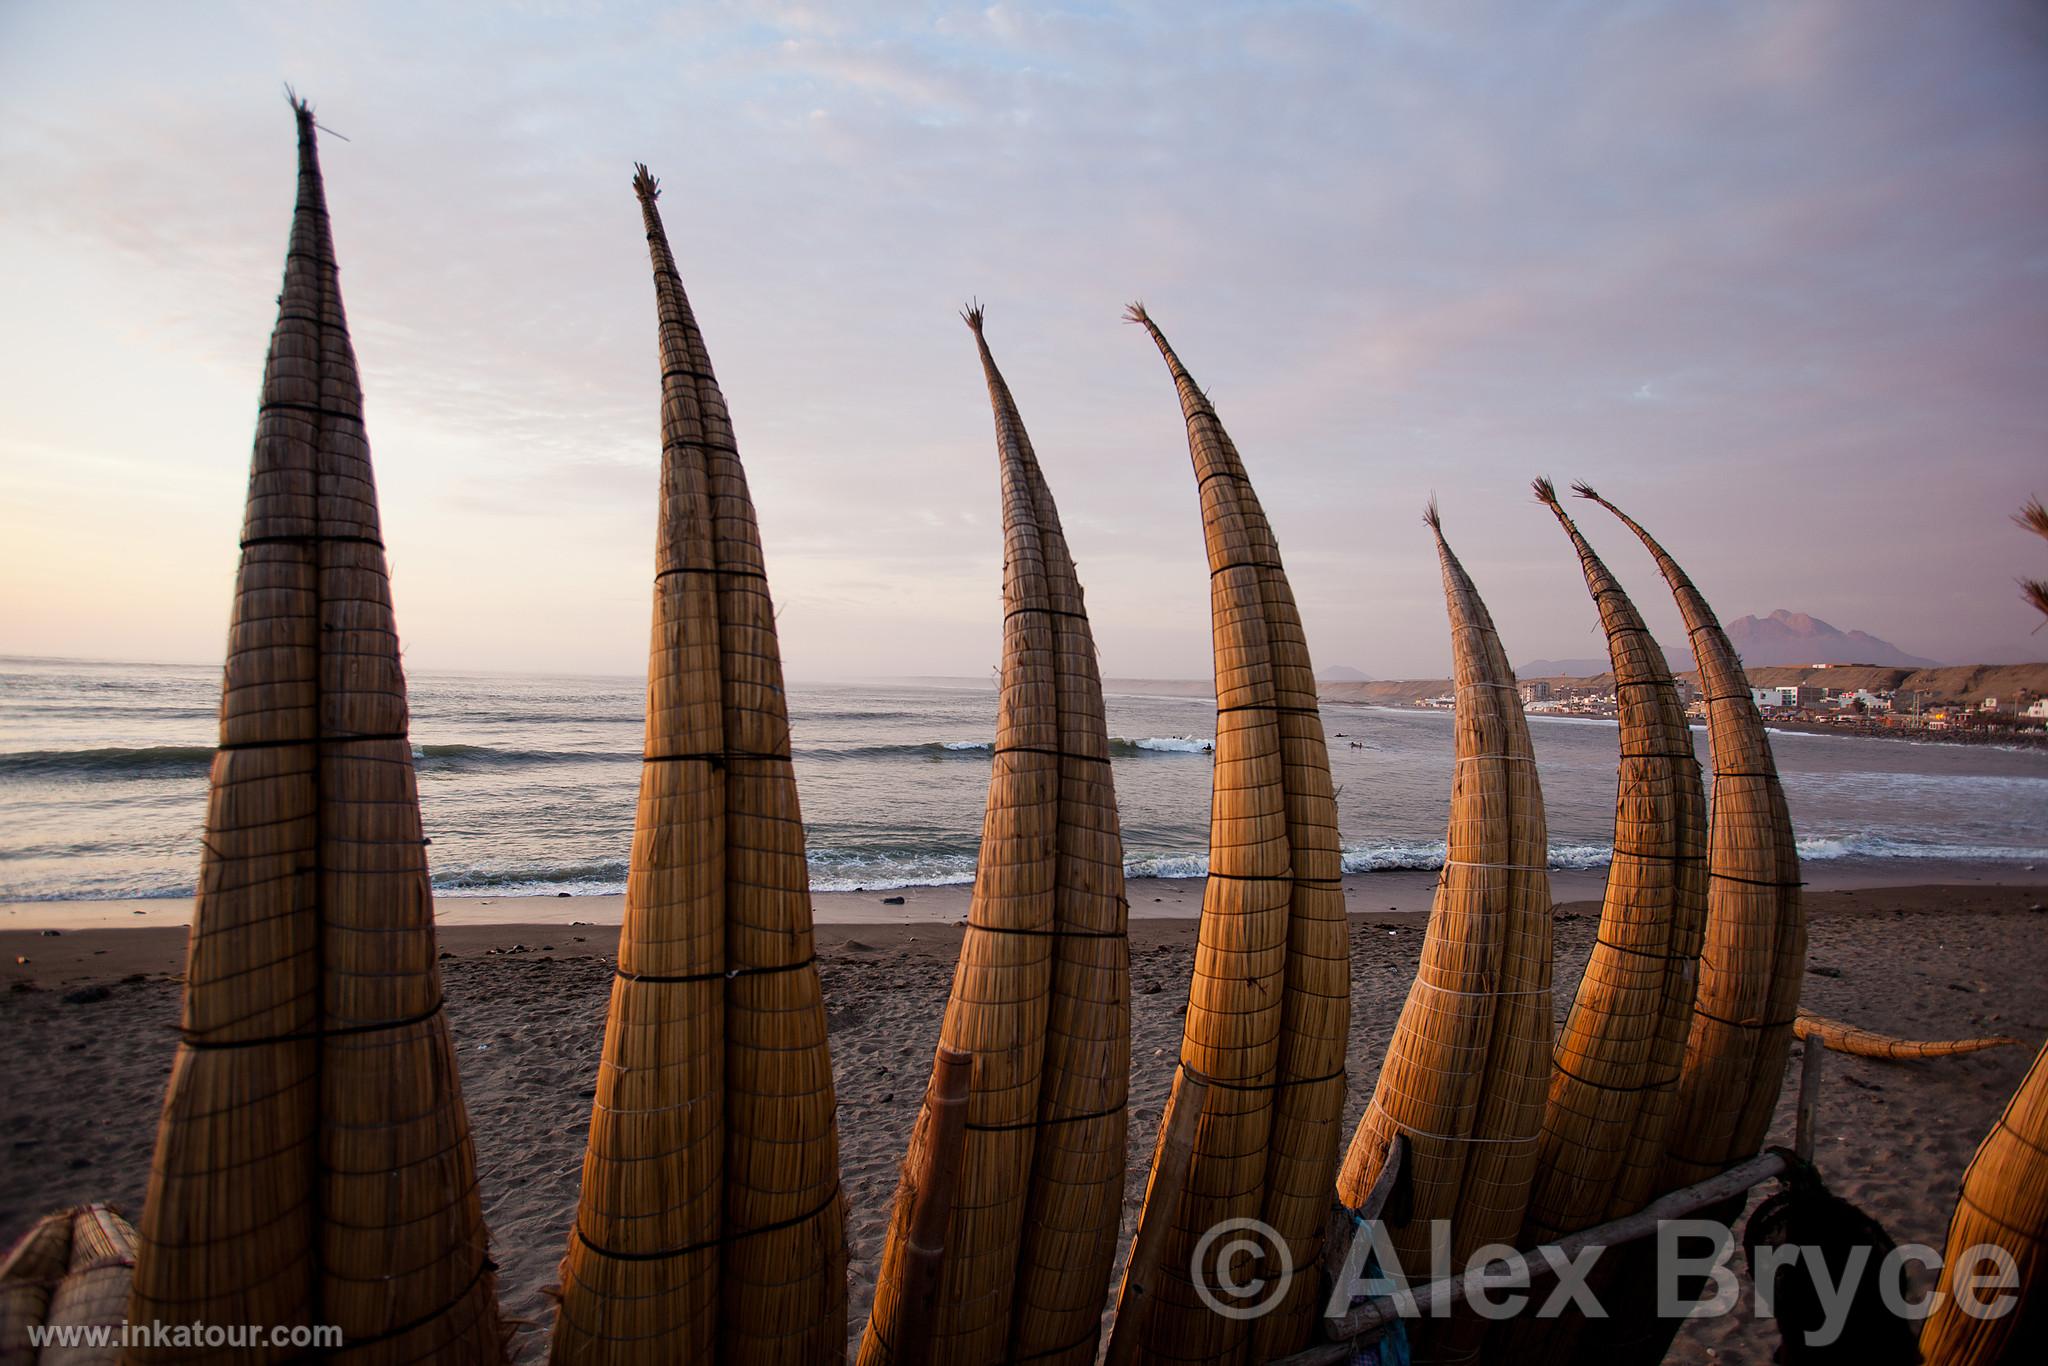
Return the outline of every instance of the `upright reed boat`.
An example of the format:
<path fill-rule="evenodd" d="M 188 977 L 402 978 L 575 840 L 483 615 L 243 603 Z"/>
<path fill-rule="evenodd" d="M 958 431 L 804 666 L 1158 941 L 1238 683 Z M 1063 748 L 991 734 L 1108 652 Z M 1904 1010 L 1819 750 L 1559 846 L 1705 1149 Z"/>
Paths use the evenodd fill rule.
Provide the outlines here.
<path fill-rule="evenodd" d="M 1279 1307 L 1251 1322 L 1214 1313 L 1198 1297 L 1187 1267 L 1198 1239 L 1226 1219 L 1259 1218 L 1281 1234 L 1296 1268 L 1312 1267 L 1320 1256 L 1340 1138 L 1349 1011 L 1349 957 L 1335 804 L 1311 658 L 1275 538 L 1236 450 L 1213 408 L 1144 308 L 1133 304 L 1126 317 L 1145 328 L 1168 367 L 1179 397 L 1200 501 L 1210 575 L 1217 708 L 1209 865 L 1180 1063 L 1209 1082 L 1207 1098 L 1184 1188 L 1174 1209 L 1145 1208 L 1141 1218 L 1172 1220 L 1156 1305 L 1145 1322 L 1144 1356 L 1154 1361 L 1259 1362 L 1304 1347 L 1319 1309 L 1314 1275 L 1297 1276 Z"/>
<path fill-rule="evenodd" d="M 504 1350 L 470 1133 L 438 975 L 430 882 L 408 731 L 408 711 L 357 369 L 344 312 L 311 108 L 297 99 L 298 195 L 257 420 L 176 1057 L 164 1103 L 139 1236 L 127 1317 L 133 1322 L 338 1326 L 346 1346 L 327 1358 L 346 1362 L 499 1361 Z M 149 1344 L 128 1349 L 136 1362 L 211 1355 Z M 281 1346 L 237 1352 L 240 1361 L 281 1360 L 301 1351 Z"/>
<path fill-rule="evenodd" d="M 1057 512 L 1015 402 L 985 342 L 981 309 L 963 314 L 974 333 L 993 409 L 1004 528 L 1003 657 L 991 776 L 969 919 L 940 1037 L 940 1054 L 959 1049 L 974 1056 L 963 1151 L 934 1302 L 914 1303 L 905 1287 L 912 1212 L 908 1171 L 894 1207 L 861 1363 L 895 1362 L 908 1318 L 929 1314 L 931 1361 L 971 1366 L 1006 1361 L 1087 1366 L 1095 1360 L 1124 1179 L 1129 1038 L 1129 979 L 1122 849 L 1097 660 L 1081 588 Z"/>
<path fill-rule="evenodd" d="M 1527 1247 L 1636 1211 L 1657 1194 L 1695 998 L 1705 911 L 1705 798 L 1686 714 L 1665 657 L 1628 596 L 1561 506 L 1549 479 L 1534 487 L 1571 541 L 1607 638 L 1617 703 L 1620 748 L 1614 833 L 1599 930 L 1555 1051 L 1536 1174 L 1518 1246 Z M 1569 1362 L 1579 1357 L 1584 1318 L 1573 1311 L 1553 1318 L 1522 1317 L 1496 1331 L 1489 1351 L 1520 1363 Z"/>
<path fill-rule="evenodd" d="M 559 1363 L 712 1360 L 799 1364 L 841 1360 L 846 1339 L 845 1247 L 833 1081 L 814 948 L 803 829 L 791 763 L 788 719 L 774 618 L 753 506 L 723 398 L 665 237 L 655 181 L 641 165 L 635 177 L 653 267 L 662 367 L 661 491 L 643 765 L 620 943 L 575 1225 L 564 1262 L 550 1359 Z"/>
<path fill-rule="evenodd" d="M 1444 538 L 1434 503 L 1425 517 L 1437 544 L 1451 625 L 1455 692 L 1455 764 L 1445 857 L 1415 979 L 1388 1046 L 1374 1094 L 1353 1138 L 1338 1183 L 1338 1197 L 1355 1208 L 1373 1187 L 1396 1135 L 1407 1139 L 1413 1216 L 1388 1234 L 1404 1275 L 1415 1281 L 1430 1276 L 1432 1222 L 1448 1221 L 1453 1267 L 1464 1267 L 1475 1249 L 1490 1243 L 1512 1243 L 1521 1229 L 1537 1163 L 1551 1064 L 1551 923 L 1545 814 L 1527 729 L 1513 675 L 1484 602 Z M 1464 1316 L 1413 1326 L 1417 1361 L 1476 1360 L 1485 1324 Z"/>

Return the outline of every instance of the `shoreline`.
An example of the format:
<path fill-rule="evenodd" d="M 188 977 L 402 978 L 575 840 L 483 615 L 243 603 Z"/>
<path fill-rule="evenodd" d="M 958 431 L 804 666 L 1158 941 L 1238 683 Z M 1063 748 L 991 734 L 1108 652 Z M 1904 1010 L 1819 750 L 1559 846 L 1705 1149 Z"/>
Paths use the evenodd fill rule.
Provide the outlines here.
<path fill-rule="evenodd" d="M 2048 880 L 2048 863 L 1930 859 L 1845 858 L 1801 864 L 1808 892 L 1944 885 L 1975 886 L 2030 886 Z M 436 895 L 436 928 L 513 924 L 617 927 L 623 920 L 624 894 Z M 187 926 L 194 910 L 192 897 L 0 901 L 0 937 L 10 932 Z M 972 883 L 812 893 L 816 925 L 941 925 L 965 919 L 971 902 Z M 1345 874 L 1342 891 L 1355 910 L 1426 914 L 1434 895 L 1436 870 L 1395 869 Z M 1126 884 L 1132 919 L 1193 919 L 1199 915 L 1205 877 L 1131 877 Z M 1607 868 L 1551 870 L 1551 898 L 1557 903 L 1600 900 Z"/>

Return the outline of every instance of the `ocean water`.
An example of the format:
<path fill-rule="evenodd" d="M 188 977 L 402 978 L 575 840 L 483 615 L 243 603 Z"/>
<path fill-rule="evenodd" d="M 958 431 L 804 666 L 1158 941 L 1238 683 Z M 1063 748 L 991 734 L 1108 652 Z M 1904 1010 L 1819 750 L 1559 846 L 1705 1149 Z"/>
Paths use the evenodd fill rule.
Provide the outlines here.
<path fill-rule="evenodd" d="M 194 886 L 219 697 L 218 668 L 0 658 L 0 900 L 189 896 Z M 637 678 L 420 673 L 411 675 L 412 735 L 435 884 L 442 895 L 622 891 L 636 798 L 643 723 L 643 681 Z M 814 888 L 842 891 L 970 881 L 974 867 L 996 708 L 992 689 L 879 684 L 790 686 L 792 733 Z M 1773 740 L 1805 859 L 1978 860 L 2048 863 L 2048 755 L 1832 736 L 1781 735 Z M 1451 718 L 1439 712 L 1333 704 L 1324 709 L 1349 870 L 1439 866 L 1452 770 Z M 1110 695 L 1106 706 L 1130 873 L 1199 876 L 1205 865 L 1214 703 L 1203 699 Z M 1618 732 L 1611 723 L 1566 718 L 1531 718 L 1556 868 L 1600 868 L 1609 857 Z"/>

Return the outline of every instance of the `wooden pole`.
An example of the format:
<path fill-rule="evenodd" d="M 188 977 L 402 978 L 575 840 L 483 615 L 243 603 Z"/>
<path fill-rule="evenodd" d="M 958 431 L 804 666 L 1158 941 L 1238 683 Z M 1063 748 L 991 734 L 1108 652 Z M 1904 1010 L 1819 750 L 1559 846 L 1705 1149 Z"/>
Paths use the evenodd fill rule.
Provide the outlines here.
<path fill-rule="evenodd" d="M 936 1298 L 944 1258 L 945 1242 L 963 1149 L 973 1055 L 967 1051 L 940 1045 L 930 1083 L 930 1104 L 924 1113 L 925 1125 L 912 1140 L 904 1189 L 916 1203 L 909 1225 L 903 1278 L 906 1308 L 893 1357 L 894 1366 L 925 1366 L 930 1361 L 936 1317 Z"/>
<path fill-rule="evenodd" d="M 1553 1261 L 1571 1261 L 1590 1246 L 1613 1247 L 1653 1236 L 1660 1221 L 1673 1219 L 1730 1198 L 1791 1170 L 1789 1161 L 1779 1152 L 1766 1152 L 1705 1181 L 1666 1194 L 1634 1214 L 1557 1239 L 1553 1259 L 1536 1249 L 1488 1263 L 1493 1272 L 1515 1274 L 1526 1281 L 1544 1273 Z M 1405 1295 L 1374 1297 L 1339 1318 L 1324 1320 L 1329 1343 L 1273 1361 L 1269 1366 L 1325 1366 L 1348 1361 L 1356 1339 L 1375 1336 L 1396 1319 L 1427 1317 L 1438 1302 L 1460 1302 L 1467 1290 L 1463 1274 L 1430 1282 Z"/>
<path fill-rule="evenodd" d="M 1400 1179 L 1408 1156 L 1409 1140 L 1405 1134 L 1396 1133 L 1389 1145 L 1378 1176 L 1361 1204 L 1354 1210 L 1338 1202 L 1334 1203 L 1326 1233 L 1322 1264 L 1329 1282 L 1332 1286 L 1340 1279 L 1359 1223 L 1379 1219 Z"/>
<path fill-rule="evenodd" d="M 1810 1038 L 1804 1041 L 1796 1124 L 1795 1151 L 1801 1163 L 1811 1164 L 1814 1156 L 1817 1119 L 1817 1104 L 1823 1067 L 1822 1060 L 1827 1050 L 1818 1039 Z"/>
<path fill-rule="evenodd" d="M 1102 1366 L 1126 1366 L 1135 1358 L 1154 1297 L 1158 1269 L 1171 1235 L 1193 1152 L 1196 1131 L 1209 1089 L 1207 1080 L 1182 1063 L 1161 1121 L 1158 1143 L 1138 1224 L 1133 1239 Z"/>

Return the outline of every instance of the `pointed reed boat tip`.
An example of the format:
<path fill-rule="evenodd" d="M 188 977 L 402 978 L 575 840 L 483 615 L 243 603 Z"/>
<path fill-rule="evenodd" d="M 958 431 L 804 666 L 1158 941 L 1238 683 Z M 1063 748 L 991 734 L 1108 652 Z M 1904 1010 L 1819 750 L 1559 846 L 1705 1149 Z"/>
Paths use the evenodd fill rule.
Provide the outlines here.
<path fill-rule="evenodd" d="M 1576 481 L 1572 486 L 1575 496 L 1604 504 L 1605 500 L 1589 485 L 1582 481 Z"/>
<path fill-rule="evenodd" d="M 1123 320 L 1129 323 L 1144 325 L 1149 325 L 1150 321 L 1148 312 L 1141 301 L 1135 301 L 1126 306 L 1122 316 Z"/>
<path fill-rule="evenodd" d="M 1558 506 L 1558 499 L 1553 481 L 1547 476 L 1540 476 L 1532 482 L 1532 488 L 1538 501 L 1553 508 Z"/>
<path fill-rule="evenodd" d="M 291 84 L 287 82 L 283 85 L 287 100 L 294 111 L 301 135 L 306 136 L 314 129 L 345 142 L 350 141 L 347 137 L 317 122 L 309 100 L 299 97 Z"/>
<path fill-rule="evenodd" d="M 977 299 L 972 299 L 962 309 L 960 315 L 963 320 L 978 337 L 982 334 L 985 309 Z"/>
<path fill-rule="evenodd" d="M 1434 532 L 1441 536 L 1441 522 L 1437 498 L 1433 493 L 1427 502 L 1423 518 L 1424 522 Z"/>
<path fill-rule="evenodd" d="M 660 192 L 658 182 L 651 174 L 646 164 L 635 162 L 636 172 L 632 183 L 637 195 L 645 203 L 650 203 L 658 198 Z"/>

